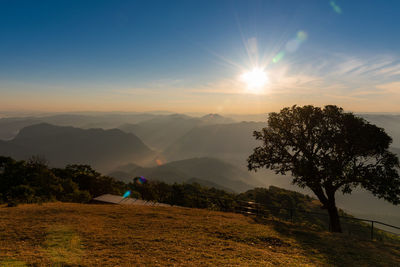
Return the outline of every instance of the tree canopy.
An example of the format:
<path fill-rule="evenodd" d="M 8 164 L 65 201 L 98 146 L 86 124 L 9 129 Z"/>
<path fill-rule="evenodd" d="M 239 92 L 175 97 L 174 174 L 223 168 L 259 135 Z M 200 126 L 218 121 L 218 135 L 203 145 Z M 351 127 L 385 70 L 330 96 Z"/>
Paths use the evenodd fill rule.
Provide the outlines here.
<path fill-rule="evenodd" d="M 389 151 L 389 146 L 393 140 L 386 134 L 384 130 L 351 113 L 344 112 L 342 108 L 332 105 L 321 108 L 309 105 L 301 107 L 295 106 L 283 109 L 278 113 L 270 113 L 266 127 L 259 131 L 254 131 L 254 137 L 263 142 L 261 146 L 255 148 L 253 153 L 248 158 L 248 170 L 256 170 L 260 168 L 265 168 L 273 170 L 279 174 L 290 173 L 293 178 L 293 183 L 303 187 L 310 188 L 329 212 L 332 231 L 341 232 L 335 200 L 335 192 L 351 193 L 356 187 L 360 186 L 373 194 L 394 204 L 400 204 L 400 180 L 398 172 L 399 162 L 398 157 Z"/>
<path fill-rule="evenodd" d="M 29 161 L 18 161 L 8 157 L 0 156 L 0 203 L 4 202 L 13 203 L 31 203 L 53 201 L 82 202 L 86 202 L 91 201 L 92 197 L 107 193 L 116 194 L 121 194 L 127 187 L 124 183 L 107 176 L 104 176 L 97 172 L 87 165 L 69 165 L 65 168 L 49 168 L 44 161 L 36 157 L 32 157 Z"/>

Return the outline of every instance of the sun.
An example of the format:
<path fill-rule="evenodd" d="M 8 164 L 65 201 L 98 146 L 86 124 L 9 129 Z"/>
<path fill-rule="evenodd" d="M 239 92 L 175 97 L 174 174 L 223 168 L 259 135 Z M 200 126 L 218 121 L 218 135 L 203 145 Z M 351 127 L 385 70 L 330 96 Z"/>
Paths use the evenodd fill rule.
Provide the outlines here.
<path fill-rule="evenodd" d="M 244 72 L 244 73 L 240 75 L 240 80 L 247 85 L 247 91 L 248 93 L 259 94 L 263 93 L 265 85 L 269 82 L 269 79 L 267 74 L 263 69 L 259 68 L 255 68 L 250 71 Z"/>

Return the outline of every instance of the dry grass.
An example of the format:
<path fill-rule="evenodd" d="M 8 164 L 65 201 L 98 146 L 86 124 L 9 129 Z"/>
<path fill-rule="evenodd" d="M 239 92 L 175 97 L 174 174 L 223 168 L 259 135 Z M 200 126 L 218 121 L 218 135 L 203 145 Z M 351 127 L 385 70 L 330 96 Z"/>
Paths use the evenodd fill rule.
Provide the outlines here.
<path fill-rule="evenodd" d="M 159 266 L 173 265 L 216 266 L 266 266 L 271 265 L 310 266 L 333 265 L 382 265 L 393 266 L 400 264 L 400 247 L 377 242 L 352 240 L 328 233 L 318 233 L 300 229 L 280 223 L 258 224 L 251 219 L 242 215 L 187 208 L 110 205 L 91 205 L 56 203 L 40 205 L 23 205 L 13 208 L 0 207 L 0 266 L 136 266 L 140 265 Z"/>

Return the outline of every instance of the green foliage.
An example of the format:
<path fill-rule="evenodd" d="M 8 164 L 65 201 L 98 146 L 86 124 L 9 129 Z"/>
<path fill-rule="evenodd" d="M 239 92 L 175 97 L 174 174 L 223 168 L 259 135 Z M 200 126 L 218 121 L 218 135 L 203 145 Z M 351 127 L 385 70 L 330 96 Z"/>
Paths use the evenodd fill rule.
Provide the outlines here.
<path fill-rule="evenodd" d="M 48 168 L 47 163 L 42 159 L 37 157 L 33 157 L 27 161 L 16 161 L 8 157 L 0 157 L 0 202 L 13 203 L 35 203 L 51 201 L 60 201 L 86 203 L 90 201 L 92 197 L 107 193 L 116 194 L 121 194 L 126 188 L 125 184 L 107 176 L 103 176 L 87 165 L 69 165 L 65 168 L 56 168 L 52 169 Z"/>
<path fill-rule="evenodd" d="M 248 157 L 248 170 L 256 170 L 260 168 L 265 168 L 273 170 L 279 174 L 291 173 L 294 183 L 302 187 L 308 187 L 314 192 L 329 213 L 334 231 L 341 232 L 335 200 L 335 192 L 351 193 L 356 187 L 360 186 L 371 192 L 376 196 L 384 199 L 394 204 L 400 204 L 400 178 L 398 173 L 399 161 L 397 157 L 388 150 L 390 144 L 392 140 L 383 129 L 369 123 L 351 113 L 346 113 L 339 107 L 330 105 L 323 108 L 310 106 L 285 108 L 278 113 L 270 113 L 267 126 L 260 131 L 255 131 L 254 135 L 257 140 L 262 141 L 262 145 L 254 149 L 254 153 Z"/>
<path fill-rule="evenodd" d="M 128 184 L 128 186 L 132 192 L 137 192 L 142 199 L 160 202 L 169 204 L 194 208 L 203 208 L 224 211 L 234 211 L 238 204 L 235 199 L 236 194 L 213 188 L 204 187 L 196 183 L 189 184 L 185 183 L 181 184 L 174 183 L 172 185 L 157 181 L 152 181 L 138 182 L 138 179 L 134 179 L 134 181 Z"/>
<path fill-rule="evenodd" d="M 169 184 L 157 181 L 149 181 L 137 176 L 131 183 L 125 184 L 107 176 L 103 176 L 87 165 L 70 165 L 65 168 L 58 168 L 50 169 L 40 160 L 18 161 L 5 157 L 0 157 L 0 203 L 7 203 L 9 207 L 14 207 L 21 203 L 40 203 L 50 201 L 57 201 L 87 203 L 95 196 L 107 193 L 122 195 L 127 189 L 131 191 L 130 197 L 187 207 L 233 212 L 237 211 L 248 202 L 255 202 L 262 205 L 263 215 L 270 217 L 293 221 L 317 230 L 326 230 L 328 226 L 327 217 L 315 215 L 320 211 L 320 205 L 311 197 L 295 192 L 272 186 L 268 188 L 256 188 L 240 194 L 229 193 L 223 190 L 201 186 L 197 183 Z M 353 235 L 368 236 L 370 231 L 369 226 L 364 223 L 356 221 L 349 219 L 345 223 L 343 229 Z M 375 230 L 375 238 L 390 239 L 382 231 Z M 343 215 L 349 217 L 349 215 L 339 211 Z"/>
<path fill-rule="evenodd" d="M 319 211 L 320 206 L 314 203 L 315 199 L 299 193 L 272 186 L 268 189 L 264 188 L 257 188 L 249 190 L 244 193 L 238 194 L 230 193 L 223 190 L 202 186 L 196 183 L 189 184 L 185 183 L 181 184 L 175 183 L 171 185 L 163 182 L 155 181 L 151 181 L 139 182 L 139 176 L 127 185 L 131 191 L 137 193 L 139 198 L 146 200 L 193 208 L 203 208 L 222 211 L 237 211 L 240 206 L 246 205 L 245 202 L 256 202 L 265 206 L 266 209 L 270 208 L 271 214 L 277 214 L 274 210 L 279 209 L 284 210 L 295 209 L 298 211 Z"/>
<path fill-rule="evenodd" d="M 271 207 L 277 207 L 289 209 L 294 209 L 307 210 L 306 206 L 315 206 L 312 203 L 313 199 L 310 197 L 294 191 L 287 190 L 273 186 L 270 186 L 269 189 L 265 188 L 256 188 L 245 192 L 238 195 L 239 200 L 251 201 L 250 200 L 263 205 Z"/>
<path fill-rule="evenodd" d="M 11 187 L 8 193 L 7 198 L 10 200 L 14 200 L 14 201 L 30 203 L 35 202 L 35 190 L 31 187 L 27 185 L 17 185 L 19 186 L 15 186 Z"/>
<path fill-rule="evenodd" d="M 122 194 L 125 187 L 123 182 L 117 181 L 113 178 L 106 176 L 104 176 L 97 172 L 88 165 L 78 165 L 67 165 L 65 169 L 54 169 L 54 172 L 60 177 L 66 179 L 70 179 L 77 184 L 80 190 L 84 190 L 89 192 L 93 196 L 98 196 L 106 193 L 115 194 Z"/>
<path fill-rule="evenodd" d="M 88 191 L 76 190 L 72 193 L 70 200 L 73 202 L 82 203 L 88 203 L 92 198 L 89 192 Z"/>

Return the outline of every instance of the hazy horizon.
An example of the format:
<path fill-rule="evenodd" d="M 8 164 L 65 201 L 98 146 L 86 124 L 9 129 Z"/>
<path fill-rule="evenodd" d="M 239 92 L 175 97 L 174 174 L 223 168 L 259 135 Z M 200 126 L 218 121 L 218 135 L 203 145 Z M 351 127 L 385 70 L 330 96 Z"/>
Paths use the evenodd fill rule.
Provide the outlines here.
<path fill-rule="evenodd" d="M 164 115 L 166 116 L 175 114 L 184 115 L 192 117 L 201 117 L 212 114 L 216 114 L 221 116 L 230 118 L 232 117 L 236 118 L 237 117 L 249 118 L 249 120 L 259 117 L 268 116 L 270 112 L 256 113 L 228 113 L 202 112 L 177 112 L 165 110 L 132 111 L 117 111 L 119 110 L 103 111 L 94 110 L 82 111 L 79 110 L 75 111 L 31 111 L 33 110 L 25 111 L 0 111 L 0 118 L 13 118 L 36 117 L 40 117 L 62 115 L 83 115 L 90 116 L 113 115 L 126 115 L 145 114 Z M 396 116 L 400 115 L 400 112 L 370 112 L 364 111 L 356 112 L 349 110 L 345 110 L 345 112 L 351 112 L 357 115 L 379 115 Z M 261 120 L 266 122 L 266 117 Z M 271 111 L 272 112 L 279 112 L 279 110 Z"/>
<path fill-rule="evenodd" d="M 306 4 L 298 1 L 149 1 L 142 2 L 108 1 L 85 2 L 54 1 L 2 1 L 0 19 L 3 40 L 0 44 L 0 93 L 0 109 L 4 111 L 66 112 L 89 111 L 118 111 L 122 112 L 164 110 L 180 113 L 192 112 L 232 114 L 251 114 L 277 111 L 286 106 L 311 104 L 319 106 L 335 104 L 353 112 L 399 112 L 400 62 L 397 11 L 400 5 L 397 1 L 365 1 L 361 3 L 345 1 L 311 1 Z"/>

